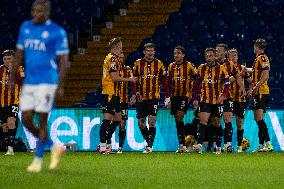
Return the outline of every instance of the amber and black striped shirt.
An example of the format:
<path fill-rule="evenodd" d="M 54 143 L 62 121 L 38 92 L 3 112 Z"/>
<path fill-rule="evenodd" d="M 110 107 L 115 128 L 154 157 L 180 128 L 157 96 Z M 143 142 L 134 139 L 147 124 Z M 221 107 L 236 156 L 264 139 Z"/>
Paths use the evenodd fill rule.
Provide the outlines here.
<path fill-rule="evenodd" d="M 221 65 L 223 65 L 227 72 L 230 78 L 232 76 L 235 77 L 236 77 L 237 73 L 237 70 L 234 63 L 233 62 L 226 59 L 224 63 L 221 63 Z M 231 86 L 229 90 L 229 93 L 227 97 L 232 99 L 234 96 L 234 91 L 231 89 L 233 89 L 232 87 L 232 83 Z"/>
<path fill-rule="evenodd" d="M 18 105 L 19 103 L 19 96 L 21 88 L 22 82 L 23 82 L 24 74 L 23 67 L 19 67 L 17 75 L 15 79 L 15 89 L 12 93 L 11 90 L 10 90 L 8 85 L 9 77 L 9 72 L 10 74 L 9 68 L 4 65 L 1 65 L 0 68 L 1 87 L 1 107 L 9 106 L 10 105 L 14 104 Z"/>
<path fill-rule="evenodd" d="M 109 96 L 110 99 L 113 95 L 115 96 L 119 96 L 119 82 L 114 82 L 111 77 L 110 74 L 112 72 L 119 72 L 121 68 L 121 62 L 119 58 L 120 57 L 114 54 L 110 53 L 106 56 L 106 57 L 104 61 L 103 68 L 102 87 L 103 89 L 102 94 L 105 94 Z"/>
<path fill-rule="evenodd" d="M 166 76 L 166 72 L 163 64 L 160 60 L 156 59 L 155 58 L 152 62 L 148 62 L 143 58 L 137 60 L 134 65 L 133 73 L 134 77 L 138 78 L 136 85 L 135 89 L 136 87 L 137 92 L 139 92 L 141 96 L 141 100 L 158 99 L 160 99 L 160 87 L 163 82 L 163 81 Z"/>
<path fill-rule="evenodd" d="M 129 93 L 128 95 L 129 91 L 129 82 L 119 82 L 120 84 L 119 88 L 120 102 L 128 103 Z M 119 73 L 120 77 L 124 78 L 128 78 L 132 76 L 132 69 L 128 66 L 124 65 L 123 64 Z"/>
<path fill-rule="evenodd" d="M 269 59 L 266 54 L 261 54 L 257 56 L 254 62 L 253 67 L 252 80 L 252 84 L 251 82 L 252 87 L 255 87 L 260 80 L 261 78 L 262 72 L 265 70 L 270 70 L 270 64 Z M 259 94 L 270 94 L 269 86 L 268 85 L 268 81 L 265 81 L 260 87 L 258 93 Z"/>
<path fill-rule="evenodd" d="M 240 90 L 239 84 L 238 86 L 236 79 L 235 81 L 231 83 L 230 87 L 230 91 L 233 91 L 233 97 L 234 101 L 241 102 L 246 102 L 246 98 L 245 96 L 241 96 L 239 89 Z M 239 73 L 242 71 L 243 68 L 244 70 L 245 66 L 240 64 L 235 64 L 235 66 L 238 74 Z M 242 81 L 244 84 L 244 77 L 242 77 Z"/>
<path fill-rule="evenodd" d="M 191 62 L 184 62 L 178 65 L 175 61 L 168 66 L 168 78 L 170 94 L 172 96 L 179 96 L 191 98 L 192 96 L 193 80 L 197 72 L 196 68 L 193 66 Z"/>
<path fill-rule="evenodd" d="M 197 79 L 195 85 L 195 90 L 197 94 L 196 96 L 195 94 L 195 100 L 197 96 L 200 92 L 200 102 L 213 104 L 217 104 L 217 100 L 220 95 L 222 95 L 222 93 L 227 93 L 228 88 L 230 83 L 229 82 L 229 78 L 228 74 L 226 70 L 223 65 L 217 64 L 213 65 L 215 66 L 210 66 L 206 63 L 200 65 L 197 72 Z M 226 92 L 225 91 L 226 88 Z"/>

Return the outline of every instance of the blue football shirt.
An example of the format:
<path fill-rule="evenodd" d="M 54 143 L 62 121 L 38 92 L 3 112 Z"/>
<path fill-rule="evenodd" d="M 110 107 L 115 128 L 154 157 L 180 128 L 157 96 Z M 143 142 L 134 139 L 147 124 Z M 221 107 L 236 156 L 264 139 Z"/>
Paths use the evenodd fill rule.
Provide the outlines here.
<path fill-rule="evenodd" d="M 43 24 L 36 24 L 31 21 L 27 21 L 23 23 L 20 29 L 17 44 L 17 48 L 23 50 L 24 52 L 25 77 L 24 82 L 26 84 L 57 84 L 59 79 L 58 66 L 58 60 L 57 56 L 60 55 L 69 54 L 68 39 L 65 31 L 63 28 L 49 20 Z"/>

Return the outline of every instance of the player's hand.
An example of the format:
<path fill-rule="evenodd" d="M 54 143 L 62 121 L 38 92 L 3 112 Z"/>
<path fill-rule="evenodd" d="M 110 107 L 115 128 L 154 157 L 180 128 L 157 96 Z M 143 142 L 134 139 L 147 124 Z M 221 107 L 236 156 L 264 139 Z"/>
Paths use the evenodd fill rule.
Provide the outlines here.
<path fill-rule="evenodd" d="M 194 100 L 193 103 L 194 108 L 197 109 L 198 107 L 198 101 L 196 100 Z"/>
<path fill-rule="evenodd" d="M 253 72 L 253 69 L 251 68 L 246 68 L 246 72 L 251 73 Z"/>
<path fill-rule="evenodd" d="M 170 97 L 169 97 L 165 99 L 164 104 L 165 102 L 165 107 L 168 108 L 172 107 L 171 106 L 171 104 Z"/>
<path fill-rule="evenodd" d="M 251 95 L 254 96 L 256 95 L 259 89 L 259 87 L 255 86 L 252 90 Z"/>
<path fill-rule="evenodd" d="M 252 90 L 250 89 L 247 93 L 247 98 L 251 98 L 252 96 Z"/>
<path fill-rule="evenodd" d="M 137 102 L 141 102 L 142 100 L 142 98 L 139 92 L 137 92 L 136 95 L 136 100 Z"/>
<path fill-rule="evenodd" d="M 136 95 L 133 94 L 130 99 L 130 105 L 134 105 L 136 102 Z"/>
<path fill-rule="evenodd" d="M 220 95 L 222 96 L 219 96 L 217 100 L 217 104 L 223 104 L 224 99 L 224 95 Z"/>
<path fill-rule="evenodd" d="M 243 67 L 240 73 L 241 78 L 242 77 L 246 74 L 247 70 L 247 68 L 245 67 Z"/>
<path fill-rule="evenodd" d="M 247 93 L 246 95 L 246 90 L 244 89 L 240 91 L 241 97 L 246 97 Z"/>
<path fill-rule="evenodd" d="M 7 123 L 3 123 L 5 124 L 1 124 L 2 132 L 8 132 L 8 128 L 9 130 Z"/>
<path fill-rule="evenodd" d="M 239 92 L 241 96 L 241 97 L 245 97 L 246 96 L 246 92 L 244 86 L 242 86 L 241 88 L 240 86 Z"/>
<path fill-rule="evenodd" d="M 130 82 L 134 82 L 134 84 L 137 80 L 137 77 L 132 77 L 128 78 L 128 81 Z"/>

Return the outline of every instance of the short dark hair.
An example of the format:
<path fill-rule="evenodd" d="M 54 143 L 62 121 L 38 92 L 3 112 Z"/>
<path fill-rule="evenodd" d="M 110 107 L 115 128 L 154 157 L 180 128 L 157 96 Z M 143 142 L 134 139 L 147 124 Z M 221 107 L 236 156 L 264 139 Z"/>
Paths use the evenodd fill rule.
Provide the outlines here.
<path fill-rule="evenodd" d="M 44 6 L 50 10 L 51 6 L 51 4 L 49 0 L 35 0 L 32 5 L 32 6 L 39 5 L 43 5 Z"/>
<path fill-rule="evenodd" d="M 216 50 L 217 49 L 213 48 L 209 47 L 211 48 L 206 48 L 204 52 L 205 53 L 211 51 L 215 54 L 216 54 Z"/>
<path fill-rule="evenodd" d="M 114 38 L 113 38 L 110 40 L 108 46 L 109 44 L 110 49 L 113 49 L 118 43 L 122 42 L 122 41 L 121 37 L 116 37 Z"/>
<path fill-rule="evenodd" d="M 144 50 L 147 48 L 154 48 L 155 51 L 155 44 L 153 43 L 146 43 L 144 46 Z"/>
<path fill-rule="evenodd" d="M 266 48 L 267 44 L 266 40 L 262 38 L 258 38 L 255 42 L 254 44 L 258 47 L 263 50 Z"/>
<path fill-rule="evenodd" d="M 226 50 L 224 51 L 228 51 L 228 45 L 227 45 L 223 43 L 219 43 L 221 44 L 217 44 L 216 48 L 218 47 L 222 47 Z"/>
<path fill-rule="evenodd" d="M 238 50 L 234 48 L 231 49 L 230 50 L 229 48 L 228 53 L 230 53 L 234 52 L 238 54 Z"/>
<path fill-rule="evenodd" d="M 4 50 L 2 53 L 2 55 L 3 57 L 8 56 L 14 56 L 15 55 L 15 51 L 14 50 L 6 49 L 8 50 Z"/>
<path fill-rule="evenodd" d="M 180 45 L 179 45 L 175 47 L 175 49 L 180 50 L 185 56 L 186 52 L 185 49 L 183 49 L 185 48 Z"/>

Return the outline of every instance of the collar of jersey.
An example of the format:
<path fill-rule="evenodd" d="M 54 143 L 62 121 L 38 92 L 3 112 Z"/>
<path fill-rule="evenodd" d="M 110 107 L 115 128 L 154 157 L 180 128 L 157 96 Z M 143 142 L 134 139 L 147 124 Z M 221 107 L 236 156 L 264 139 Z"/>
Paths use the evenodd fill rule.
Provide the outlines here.
<path fill-rule="evenodd" d="M 257 57 L 258 57 L 265 54 L 266 53 L 261 53 L 256 56 Z"/>
<path fill-rule="evenodd" d="M 50 25 L 51 24 L 51 20 L 49 18 L 45 23 L 45 25 Z"/>
<path fill-rule="evenodd" d="M 178 65 L 182 65 L 186 63 L 186 61 L 184 61 L 180 64 L 178 64 L 175 60 L 175 64 Z"/>
<path fill-rule="evenodd" d="M 217 66 L 217 65 L 216 61 L 213 65 L 209 65 L 207 62 L 207 66 L 211 68 Z"/>
<path fill-rule="evenodd" d="M 43 24 L 41 25 L 50 25 L 51 24 L 51 20 L 49 19 Z M 32 24 L 36 24 L 34 23 L 32 22 Z"/>

